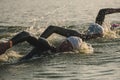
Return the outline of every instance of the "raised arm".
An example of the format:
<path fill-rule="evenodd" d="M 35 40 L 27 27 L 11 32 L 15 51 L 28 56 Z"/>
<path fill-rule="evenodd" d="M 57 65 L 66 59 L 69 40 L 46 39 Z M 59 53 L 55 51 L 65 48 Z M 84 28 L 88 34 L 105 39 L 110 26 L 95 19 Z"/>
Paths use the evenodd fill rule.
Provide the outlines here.
<path fill-rule="evenodd" d="M 100 25 L 102 25 L 104 21 L 105 17 L 105 15 L 115 13 L 120 13 L 120 8 L 107 8 L 103 9 L 100 9 L 96 18 L 96 21 L 94 21 Z"/>
<path fill-rule="evenodd" d="M 82 38 L 83 35 L 78 32 L 74 30 L 66 29 L 61 27 L 55 26 L 50 26 L 41 34 L 40 38 L 41 37 L 47 38 L 54 33 L 56 33 L 65 37 L 74 36 L 78 36 Z"/>

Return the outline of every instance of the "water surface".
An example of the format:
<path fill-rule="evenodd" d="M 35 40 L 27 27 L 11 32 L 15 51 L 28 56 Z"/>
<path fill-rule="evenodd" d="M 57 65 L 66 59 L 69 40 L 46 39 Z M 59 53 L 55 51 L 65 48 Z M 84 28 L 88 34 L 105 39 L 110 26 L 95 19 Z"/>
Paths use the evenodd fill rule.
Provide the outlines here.
<path fill-rule="evenodd" d="M 58 54 L 41 57 L 41 58 L 28 61 L 19 63 L 15 63 L 20 55 L 24 55 L 28 53 L 32 48 L 29 44 L 25 43 L 19 44 L 10 49 L 5 56 L 1 57 L 0 61 L 2 57 L 2 61 L 0 63 L 0 80 L 102 80 L 100 79 L 107 80 L 105 79 L 112 80 L 120 80 L 120 39 L 119 37 L 115 39 L 102 39 L 87 41 L 89 43 L 93 46 L 95 51 L 94 53 L 90 55 L 82 54 L 67 54 L 58 53 Z M 75 1 L 67 0 L 59 0 L 61 1 L 55 0 L 5 0 L 1 0 L 0 3 L 0 34 L 0 40 L 3 41 L 10 39 L 15 34 L 24 30 L 30 31 L 30 33 L 32 33 L 37 37 L 39 37 L 40 33 L 49 25 L 65 26 L 69 26 L 73 25 L 76 27 L 71 27 L 71 29 L 74 29 L 80 31 L 87 29 L 89 23 L 94 22 L 99 9 L 104 8 L 120 8 L 120 0 L 89 0 L 91 1 L 85 0 L 73 0 Z M 120 22 L 119 18 L 120 14 L 118 13 L 119 14 L 114 14 L 106 16 L 106 21 L 110 21 L 111 23 L 116 22 Z M 58 35 L 54 35 L 48 39 L 52 42 L 57 41 Z"/>

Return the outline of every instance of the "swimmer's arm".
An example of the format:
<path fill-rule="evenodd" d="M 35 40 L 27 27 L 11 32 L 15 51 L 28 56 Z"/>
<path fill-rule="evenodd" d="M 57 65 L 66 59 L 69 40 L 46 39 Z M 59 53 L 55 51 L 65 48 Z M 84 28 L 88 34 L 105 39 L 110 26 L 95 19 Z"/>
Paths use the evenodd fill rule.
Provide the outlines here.
<path fill-rule="evenodd" d="M 19 61 L 23 61 L 31 59 L 34 55 L 36 53 L 28 53 L 28 54 L 19 59 Z"/>
<path fill-rule="evenodd" d="M 113 8 L 106 8 L 104 9 L 100 9 L 96 18 L 96 21 L 94 21 L 100 25 L 102 25 L 104 21 L 105 17 L 105 15 L 115 13 L 119 13 L 120 12 L 120 8 L 115 8 L 117 9 Z"/>
<path fill-rule="evenodd" d="M 66 29 L 61 27 L 55 26 L 49 26 L 41 35 L 40 37 L 48 38 L 50 36 L 54 33 L 56 33 L 65 37 L 73 36 L 77 36 L 83 38 L 83 34 L 81 34 L 78 32 L 74 30 Z"/>
<path fill-rule="evenodd" d="M 19 61 L 23 61 L 27 60 L 32 59 L 32 57 L 38 53 L 39 54 L 43 52 L 39 52 L 41 51 L 37 48 L 33 48 L 33 50 L 32 50 L 26 55 L 19 59 Z"/>
<path fill-rule="evenodd" d="M 94 35 L 81 34 L 78 32 L 74 30 L 66 29 L 61 27 L 53 26 L 49 26 L 41 35 L 40 37 L 48 38 L 50 36 L 54 33 L 56 33 L 63 36 L 67 37 L 72 36 L 77 36 L 83 39 L 84 40 L 94 39 L 98 37 L 102 37 L 104 35 L 100 34 L 92 34 Z"/>

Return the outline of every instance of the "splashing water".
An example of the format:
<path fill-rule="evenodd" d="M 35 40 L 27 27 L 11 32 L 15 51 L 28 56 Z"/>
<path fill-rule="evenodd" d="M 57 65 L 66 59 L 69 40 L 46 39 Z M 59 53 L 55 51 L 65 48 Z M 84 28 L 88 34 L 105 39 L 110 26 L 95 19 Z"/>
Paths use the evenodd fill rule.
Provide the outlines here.
<path fill-rule="evenodd" d="M 117 35 L 118 31 L 116 34 L 116 30 L 111 30 L 111 28 L 110 30 L 111 26 L 109 22 L 105 22 L 103 23 L 104 31 L 104 38 L 109 39 L 119 38 L 118 37 L 118 33 Z"/>
<path fill-rule="evenodd" d="M 42 25 L 42 21 L 46 18 L 50 16 L 52 16 L 59 11 L 60 11 L 66 7 L 68 5 L 64 5 L 64 6 L 61 7 L 61 6 L 52 11 L 48 12 L 43 16 L 42 16 L 39 18 L 38 19 L 34 18 L 32 21 L 33 25 L 32 23 L 32 26 L 29 27 L 25 30 L 35 35 L 42 33 L 44 30 L 45 27 L 51 25 L 52 24 L 57 25 L 61 25 L 59 24 L 63 23 L 64 20 L 61 21 L 53 20 L 48 21 Z M 41 26 L 38 26 L 38 23 L 41 23 Z M 70 0 L 69 4 L 71 5 L 72 3 Z M 42 28 L 43 26 L 44 28 Z M 30 20 L 30 22 L 31 22 L 31 21 Z"/>
<path fill-rule="evenodd" d="M 15 63 L 14 62 L 16 61 L 21 57 L 24 55 L 21 55 L 18 53 L 12 50 L 8 50 L 6 53 L 0 56 L 0 62 Z"/>
<path fill-rule="evenodd" d="M 94 50 L 92 46 L 90 45 L 92 44 L 87 44 L 86 42 L 82 42 L 81 47 L 79 51 L 80 53 L 91 54 L 95 51 Z"/>

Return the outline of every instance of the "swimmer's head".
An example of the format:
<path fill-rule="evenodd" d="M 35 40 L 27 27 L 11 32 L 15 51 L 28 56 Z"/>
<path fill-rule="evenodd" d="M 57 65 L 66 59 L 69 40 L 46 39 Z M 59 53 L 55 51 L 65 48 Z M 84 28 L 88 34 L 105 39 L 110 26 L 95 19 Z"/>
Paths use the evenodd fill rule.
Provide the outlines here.
<path fill-rule="evenodd" d="M 81 38 L 74 36 L 69 37 L 67 39 L 63 41 L 62 44 L 59 46 L 59 48 L 62 52 L 65 52 L 65 51 L 79 51 L 80 52 L 86 53 L 85 51 L 87 50 L 87 53 L 88 53 L 88 47 L 91 47 L 91 46 L 87 45 L 87 43 L 86 43 L 86 47 L 82 45 L 85 44 L 85 42 L 83 42 Z M 84 50 L 83 50 L 83 47 L 84 47 Z M 89 48 L 90 49 L 90 48 Z M 89 51 L 90 51 L 90 50 Z"/>
<path fill-rule="evenodd" d="M 64 52 L 65 51 L 69 51 L 78 50 L 80 48 L 82 41 L 82 39 L 78 37 L 72 36 L 67 38 L 61 43 L 61 45 L 59 47 L 60 51 Z"/>
<path fill-rule="evenodd" d="M 79 50 L 81 46 L 82 42 L 82 39 L 78 37 L 72 36 L 70 37 L 68 37 L 67 40 L 71 43 L 74 50 Z"/>
<path fill-rule="evenodd" d="M 94 23 L 90 24 L 90 25 L 87 31 L 87 35 L 99 34 L 103 34 L 104 32 L 104 28 L 98 24 L 97 23 Z"/>

